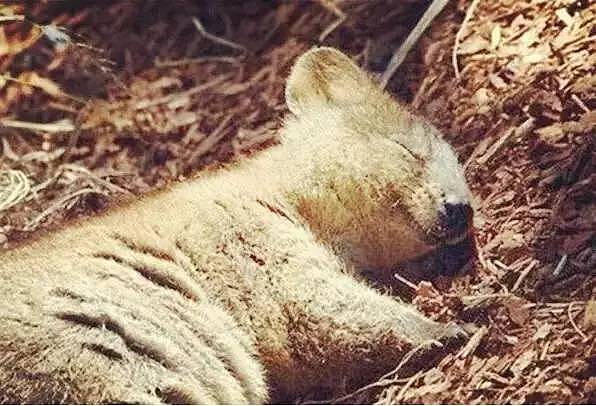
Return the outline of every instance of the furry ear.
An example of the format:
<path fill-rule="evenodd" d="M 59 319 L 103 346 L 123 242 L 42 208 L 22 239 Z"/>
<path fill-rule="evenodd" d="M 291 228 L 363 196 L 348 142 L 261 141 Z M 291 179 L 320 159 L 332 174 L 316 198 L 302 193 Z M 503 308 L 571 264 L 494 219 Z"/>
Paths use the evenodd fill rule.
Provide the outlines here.
<path fill-rule="evenodd" d="M 347 56 L 334 48 L 326 47 L 313 48 L 301 55 L 295 63 L 287 80 L 285 92 L 286 102 L 291 112 L 298 116 L 313 107 L 319 105 L 341 105 L 364 102 L 371 91 L 376 86 L 363 70 L 359 67 Z"/>

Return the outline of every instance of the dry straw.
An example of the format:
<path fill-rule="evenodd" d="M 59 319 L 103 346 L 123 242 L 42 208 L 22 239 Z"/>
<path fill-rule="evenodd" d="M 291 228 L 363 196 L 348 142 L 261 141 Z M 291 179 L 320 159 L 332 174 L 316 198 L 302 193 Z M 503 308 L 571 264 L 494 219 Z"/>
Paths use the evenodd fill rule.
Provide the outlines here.
<path fill-rule="evenodd" d="M 1 212 L 15 205 L 24 200 L 29 193 L 30 189 L 30 182 L 26 175 L 22 171 L 16 170 L 8 170 L 0 173 L 0 212 Z"/>

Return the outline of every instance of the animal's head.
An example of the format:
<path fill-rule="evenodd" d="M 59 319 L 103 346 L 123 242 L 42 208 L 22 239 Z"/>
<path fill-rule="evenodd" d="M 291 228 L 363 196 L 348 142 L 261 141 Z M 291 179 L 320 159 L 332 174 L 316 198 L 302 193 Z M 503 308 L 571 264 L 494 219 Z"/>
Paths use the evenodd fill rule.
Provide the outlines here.
<path fill-rule="evenodd" d="M 294 117 L 286 125 L 286 143 L 296 144 L 288 149 L 300 163 L 295 175 L 300 186 L 294 196 L 299 211 L 320 239 L 330 244 L 360 269 L 388 270 L 439 248 L 457 243 L 469 237 L 472 215 L 469 190 L 455 152 L 443 139 L 439 131 L 426 121 L 412 114 L 399 104 L 347 56 L 332 48 L 314 48 L 301 56 L 295 64 L 287 81 L 286 101 Z"/>

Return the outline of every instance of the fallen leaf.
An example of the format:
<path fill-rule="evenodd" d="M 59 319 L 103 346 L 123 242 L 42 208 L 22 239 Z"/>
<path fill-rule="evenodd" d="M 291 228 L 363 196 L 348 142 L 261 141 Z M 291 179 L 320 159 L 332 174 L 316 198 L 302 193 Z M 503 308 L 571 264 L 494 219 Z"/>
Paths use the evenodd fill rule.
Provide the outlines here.
<path fill-rule="evenodd" d="M 528 309 L 523 306 L 527 303 L 525 300 L 513 297 L 511 297 L 506 299 L 503 304 L 507 310 L 511 321 L 520 326 L 524 326 L 528 321 L 530 317 L 530 314 Z"/>
<path fill-rule="evenodd" d="M 532 364 L 534 359 L 536 355 L 533 350 L 528 350 L 515 360 L 512 366 L 509 368 L 510 370 L 516 378 L 521 376 L 526 369 Z"/>
<path fill-rule="evenodd" d="M 516 233 L 511 231 L 506 233 L 506 235 L 502 235 L 502 241 L 500 247 L 502 249 L 513 249 L 521 247 L 526 244 L 524 235 L 520 233 Z"/>
<path fill-rule="evenodd" d="M 524 46 L 528 48 L 538 41 L 538 33 L 536 29 L 532 28 L 533 29 L 530 29 L 521 36 L 519 40 Z"/>
<path fill-rule="evenodd" d="M 539 327 L 533 336 L 533 340 L 537 341 L 538 340 L 543 339 L 547 337 L 551 330 L 551 325 L 547 323 L 545 323 Z"/>
<path fill-rule="evenodd" d="M 555 378 L 545 382 L 545 383 L 539 386 L 539 392 L 544 393 L 556 393 L 560 396 L 569 396 L 570 392 L 569 388 L 560 380 Z"/>
<path fill-rule="evenodd" d="M 586 305 L 586 307 L 584 315 L 584 320 L 583 322 L 585 327 L 588 329 L 595 327 L 596 327 L 596 300 L 589 300 Z"/>
<path fill-rule="evenodd" d="M 501 39 L 502 34 L 501 33 L 501 28 L 498 24 L 492 29 L 491 34 L 491 49 L 495 49 L 499 46 Z"/>
<path fill-rule="evenodd" d="M 460 45 L 458 49 L 458 55 L 467 55 L 477 53 L 484 50 L 489 49 L 490 45 L 489 41 L 477 35 L 472 37 Z"/>
<path fill-rule="evenodd" d="M 475 103 L 479 106 L 483 106 L 489 104 L 492 97 L 492 94 L 485 88 L 479 88 L 475 93 L 473 97 Z"/>
<path fill-rule="evenodd" d="M 557 10 L 556 9 L 555 14 L 562 22 L 568 26 L 572 26 L 574 24 L 575 20 L 568 12 L 566 8 L 561 8 Z"/>
<path fill-rule="evenodd" d="M 488 78 L 490 82 L 495 88 L 499 89 L 503 89 L 507 87 L 506 83 L 499 75 L 495 74 L 490 74 Z"/>
<path fill-rule="evenodd" d="M 560 123 L 556 123 L 549 126 L 543 127 L 535 131 L 540 137 L 543 141 L 551 143 L 559 141 L 565 134 Z"/>
<path fill-rule="evenodd" d="M 529 54 L 522 57 L 522 63 L 529 64 L 535 64 L 543 61 L 547 59 L 549 55 L 544 52 L 534 52 Z"/>
<path fill-rule="evenodd" d="M 178 127 L 185 126 L 191 124 L 195 122 L 200 118 L 199 115 L 194 112 L 184 111 L 183 111 L 171 117 L 171 121 L 173 126 Z"/>

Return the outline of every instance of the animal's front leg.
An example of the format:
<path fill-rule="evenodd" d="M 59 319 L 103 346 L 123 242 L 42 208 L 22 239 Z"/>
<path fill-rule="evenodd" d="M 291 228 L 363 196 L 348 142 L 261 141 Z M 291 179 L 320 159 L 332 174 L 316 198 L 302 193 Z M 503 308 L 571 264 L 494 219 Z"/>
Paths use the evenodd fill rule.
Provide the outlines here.
<path fill-rule="evenodd" d="M 288 325 L 287 340 L 290 362 L 271 372 L 274 396 L 305 396 L 317 391 L 346 384 L 350 386 L 365 383 L 394 368 L 411 349 L 420 346 L 428 349 L 435 343 L 457 335 L 461 331 L 456 325 L 446 325 L 429 320 L 411 306 L 378 292 L 349 276 L 338 272 L 323 272 L 319 268 L 291 274 L 291 286 L 300 287 L 300 291 L 289 295 L 283 307 Z"/>

